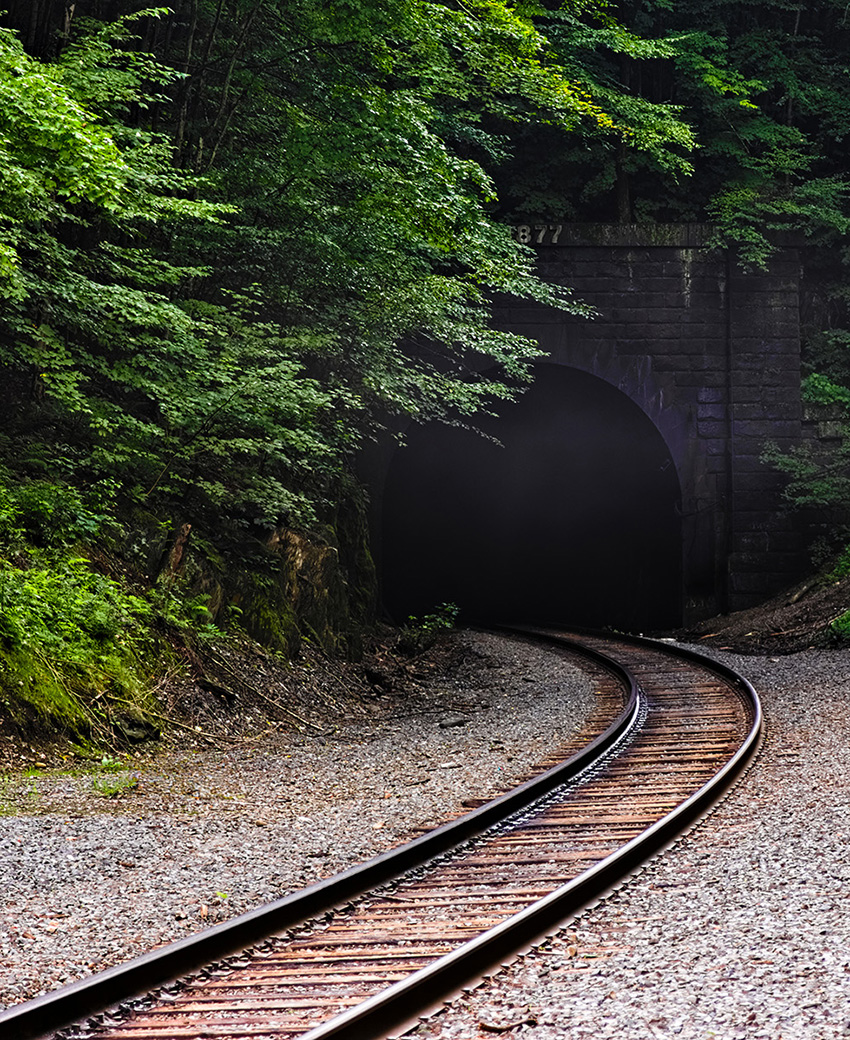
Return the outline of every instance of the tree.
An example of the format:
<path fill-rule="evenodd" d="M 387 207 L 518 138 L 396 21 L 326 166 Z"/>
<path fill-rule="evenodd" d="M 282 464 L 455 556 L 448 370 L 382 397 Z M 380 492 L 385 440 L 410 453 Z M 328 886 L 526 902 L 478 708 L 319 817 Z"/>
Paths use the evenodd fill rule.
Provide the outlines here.
<path fill-rule="evenodd" d="M 30 81 L 46 82 L 75 120 L 89 154 L 87 175 L 36 225 L 20 207 L 15 228 L 30 243 L 25 264 L 7 268 L 6 292 L 17 301 L 14 322 L 7 319 L 5 363 L 17 374 L 18 433 L 46 407 L 63 431 L 65 465 L 88 481 L 114 476 L 130 495 L 244 522 L 313 524 L 357 444 L 392 413 L 456 421 L 519 391 L 538 352 L 536 343 L 490 328 L 488 305 L 492 292 L 508 292 L 579 310 L 567 291 L 543 285 L 533 274 L 533 255 L 488 215 L 497 200 L 487 166 L 502 146 L 484 119 L 519 126 L 542 120 L 557 133 L 617 134 L 616 122 L 585 91 L 574 86 L 530 17 L 494 0 L 458 7 L 426 0 L 326 5 L 315 0 L 185 1 L 173 14 L 154 9 L 100 23 L 74 16 L 51 42 L 43 4 L 30 28 L 51 62 L 28 59 L 9 33 L 4 37 Z M 62 157 L 58 143 L 48 157 L 48 167 Z"/>

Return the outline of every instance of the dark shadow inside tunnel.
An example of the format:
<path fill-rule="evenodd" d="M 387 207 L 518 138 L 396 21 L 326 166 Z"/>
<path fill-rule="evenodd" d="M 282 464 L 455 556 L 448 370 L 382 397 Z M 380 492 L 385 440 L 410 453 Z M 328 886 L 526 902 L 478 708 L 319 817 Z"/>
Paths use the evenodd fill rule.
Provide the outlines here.
<path fill-rule="evenodd" d="M 465 620 L 487 622 L 536 619 L 646 631 L 680 624 L 683 600 L 680 490 L 675 466 L 660 431 L 631 399 L 604 381 L 576 370 L 548 364 L 537 366 L 536 382 L 518 402 L 502 408 L 500 417 L 480 424 L 503 443 L 499 446 L 468 430 L 436 424 L 409 429 L 406 446 L 395 451 L 384 488 L 380 568 L 385 608 L 396 621 L 429 613 L 440 603 L 457 603 Z"/>

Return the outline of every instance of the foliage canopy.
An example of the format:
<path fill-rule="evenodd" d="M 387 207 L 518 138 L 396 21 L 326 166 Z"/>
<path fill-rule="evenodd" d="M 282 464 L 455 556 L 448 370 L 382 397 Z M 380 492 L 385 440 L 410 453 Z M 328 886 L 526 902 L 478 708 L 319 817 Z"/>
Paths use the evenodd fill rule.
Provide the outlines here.
<path fill-rule="evenodd" d="M 270 532 L 287 525 L 330 539 L 354 454 L 382 426 L 432 419 L 463 423 L 520 391 L 540 350 L 534 342 L 492 327 L 488 311 L 494 294 L 511 293 L 575 312 L 582 308 L 567 290 L 537 280 L 533 255 L 500 219 L 497 173 L 531 127 L 541 127 L 557 142 L 609 140 L 651 153 L 657 168 L 684 171 L 692 138 L 673 107 L 638 104 L 582 70 L 580 53 L 567 60 L 550 28 L 581 25 L 594 8 L 577 5 L 549 17 L 535 5 L 475 0 L 462 4 L 427 0 L 179 0 L 170 8 L 81 0 L 62 14 L 49 0 L 12 0 L 0 24 L 0 390 L 6 422 L 0 435 L 0 504 L 8 529 L 0 547 L 0 577 L 6 598 L 0 646 L 12 671 L 26 659 L 53 670 L 71 705 L 86 683 L 96 698 L 142 682 L 139 661 L 146 624 L 170 624 L 181 611 L 90 567 L 86 547 L 100 542 L 99 568 L 109 570 L 109 552 L 120 555 L 135 513 L 193 527 L 240 561 L 259 555 Z M 26 502 L 41 503 L 40 524 L 25 524 Z M 120 629 L 127 638 L 108 653 L 104 641 Z M 640 48 L 638 37 L 622 30 L 622 47 Z M 601 14 L 612 40 L 621 30 Z"/>
<path fill-rule="evenodd" d="M 535 342 L 491 327 L 490 302 L 509 293 L 575 312 L 582 308 L 566 288 L 544 284 L 535 276 L 533 252 L 511 237 L 512 220 L 711 221 L 747 264 L 763 263 L 777 231 L 798 231 L 823 248 L 811 263 L 818 276 L 808 331 L 810 388 L 840 403 L 850 391 L 846 276 L 850 31 L 843 5 L 646 0 L 609 5 L 598 0 L 467 0 L 185 0 L 141 10 L 128 0 L 81 0 L 61 13 L 50 0 L 11 0 L 0 28 L 0 399 L 6 419 L 0 438 L 8 523 L 18 524 L 19 492 L 71 502 L 76 534 L 61 550 L 16 527 L 0 552 L 4 580 L 39 582 L 42 565 L 78 589 L 67 600 L 142 618 L 106 584 L 86 582 L 75 543 L 120 537 L 133 508 L 216 534 L 217 542 L 244 559 L 277 527 L 297 527 L 329 540 L 353 458 L 364 441 L 410 420 L 465 422 L 521 391 L 540 350 Z M 111 516 L 87 533 L 86 516 Z M 61 552 L 49 565 L 29 552 Z"/>

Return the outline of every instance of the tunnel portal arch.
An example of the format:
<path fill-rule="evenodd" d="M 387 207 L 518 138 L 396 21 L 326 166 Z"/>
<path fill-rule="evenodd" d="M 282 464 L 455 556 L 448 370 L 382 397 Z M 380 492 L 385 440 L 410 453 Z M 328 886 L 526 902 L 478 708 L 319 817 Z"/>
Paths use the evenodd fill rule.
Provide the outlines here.
<path fill-rule="evenodd" d="M 381 559 L 384 602 L 396 621 L 430 612 L 440 603 L 455 602 L 468 620 L 497 621 L 537 619 L 648 630 L 679 625 L 683 604 L 681 498 L 677 469 L 667 443 L 648 416 L 629 396 L 601 378 L 564 365 L 539 364 L 534 384 L 516 403 L 502 407 L 500 418 L 481 423 L 484 433 L 501 440 L 501 445 L 470 430 L 436 424 L 409 430 L 407 445 L 394 452 L 384 485 Z"/>
<path fill-rule="evenodd" d="M 638 403 L 661 431 L 677 464 L 682 494 L 683 557 L 686 622 L 755 605 L 800 579 L 809 566 L 805 529 L 783 498 L 785 477 L 762 460 L 767 442 L 792 452 L 806 436 L 800 393 L 800 243 L 780 241 L 763 269 L 744 268 L 732 249 L 716 248 L 716 230 L 708 225 L 588 225 L 552 223 L 535 229 L 539 277 L 552 284 L 567 286 L 595 311 L 592 317 L 572 316 L 532 301 L 502 299 L 493 315 L 498 326 L 534 339 L 554 363 L 575 367 L 609 381 Z"/>
<path fill-rule="evenodd" d="M 660 433 L 675 464 L 681 495 L 681 563 L 685 622 L 755 605 L 801 578 L 809 565 L 806 534 L 798 518 L 784 508 L 784 478 L 761 458 L 767 441 L 791 452 L 806 436 L 800 391 L 800 255 L 796 244 L 780 245 L 764 269 L 745 270 L 730 251 L 716 248 L 713 228 L 702 225 L 572 225 L 553 222 L 533 229 L 540 277 L 548 283 L 571 287 L 577 298 L 593 307 L 593 317 L 571 315 L 532 300 L 500 299 L 493 309 L 496 326 L 535 339 L 547 356 L 547 362 L 594 376 L 630 397 Z M 362 462 L 362 472 L 371 490 L 373 541 L 386 588 L 393 583 L 389 558 L 381 568 L 384 542 L 395 537 L 384 525 L 391 518 L 382 505 L 390 467 L 397 464 L 389 437 Z"/>

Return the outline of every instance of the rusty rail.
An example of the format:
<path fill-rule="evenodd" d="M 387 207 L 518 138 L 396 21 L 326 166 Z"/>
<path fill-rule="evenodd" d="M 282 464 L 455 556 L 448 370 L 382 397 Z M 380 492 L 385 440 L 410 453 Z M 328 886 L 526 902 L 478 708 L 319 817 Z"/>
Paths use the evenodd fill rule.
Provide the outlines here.
<path fill-rule="evenodd" d="M 570 648 L 614 673 L 626 688 L 625 707 L 604 731 L 574 755 L 523 784 L 472 811 L 397 848 L 392 849 L 348 870 L 201 932 L 0 1013 L 0 1036 L 23 1040 L 34 1040 L 169 982 L 222 958 L 231 956 L 272 935 L 300 925 L 357 898 L 409 870 L 417 868 L 478 835 L 505 818 L 524 809 L 583 771 L 588 765 L 608 752 L 636 723 L 639 694 L 628 673 L 596 650 L 581 651 L 577 646 Z"/>
<path fill-rule="evenodd" d="M 268 1036 L 358 1040 L 394 1035 L 422 1013 L 558 927 L 691 824 L 726 790 L 758 746 L 762 713 L 754 689 L 731 670 L 692 653 L 657 644 L 583 636 L 580 651 L 628 691 L 627 705 L 616 721 L 580 753 L 473 812 L 352 870 L 187 940 L 1 1014 L 0 1035 L 29 1040 L 223 957 L 230 959 L 136 1005 L 131 1018 L 105 1019 L 93 1036 L 111 1040 L 175 1040 L 179 1038 Z M 267 939 L 241 958 L 231 956 L 266 937 L 312 919 L 310 930 L 282 939 Z M 575 650 L 578 644 L 552 632 L 534 632 L 535 636 Z M 610 647 L 629 667 L 611 663 Z M 338 909 L 327 920 L 315 920 L 333 907 Z"/>

